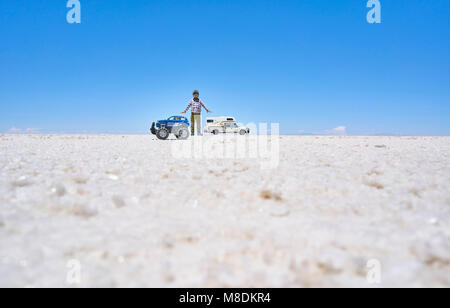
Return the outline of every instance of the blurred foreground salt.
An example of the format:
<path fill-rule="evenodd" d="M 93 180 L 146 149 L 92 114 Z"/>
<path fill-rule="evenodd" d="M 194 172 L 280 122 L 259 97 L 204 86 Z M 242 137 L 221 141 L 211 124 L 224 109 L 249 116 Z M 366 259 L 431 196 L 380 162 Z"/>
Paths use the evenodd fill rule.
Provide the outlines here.
<path fill-rule="evenodd" d="M 276 169 L 263 170 L 256 159 L 216 159 L 180 160 L 170 154 L 173 141 L 162 142 L 149 136 L 0 135 L 0 287 L 82 286 L 127 287 L 139 286 L 162 287 L 279 287 L 342 286 L 371 287 L 366 279 L 368 259 L 378 259 L 381 264 L 381 286 L 450 286 L 450 137 L 280 137 L 280 163 Z M 67 275 L 72 260 L 79 260 L 81 277 L 79 286 L 68 284 Z"/>

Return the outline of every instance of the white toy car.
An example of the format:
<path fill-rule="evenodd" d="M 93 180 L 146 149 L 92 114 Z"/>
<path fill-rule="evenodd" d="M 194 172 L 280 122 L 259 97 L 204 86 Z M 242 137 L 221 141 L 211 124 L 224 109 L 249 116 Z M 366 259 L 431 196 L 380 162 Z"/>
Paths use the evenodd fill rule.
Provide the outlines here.
<path fill-rule="evenodd" d="M 249 134 L 251 130 L 247 127 L 239 126 L 236 121 L 234 117 L 211 117 L 206 119 L 205 133 L 211 133 L 215 135 L 222 133 L 238 133 L 241 135 Z"/>

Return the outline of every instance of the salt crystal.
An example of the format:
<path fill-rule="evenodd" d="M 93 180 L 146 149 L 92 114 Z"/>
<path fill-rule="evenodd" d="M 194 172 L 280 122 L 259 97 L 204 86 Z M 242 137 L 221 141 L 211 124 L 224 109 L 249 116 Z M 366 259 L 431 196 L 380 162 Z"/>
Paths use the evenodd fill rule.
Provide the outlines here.
<path fill-rule="evenodd" d="M 109 174 L 108 177 L 108 178 L 112 180 L 116 181 L 120 178 L 118 176 L 113 174 Z"/>
<path fill-rule="evenodd" d="M 135 196 L 134 195 L 131 199 L 132 202 L 136 204 L 140 203 L 139 202 L 139 198 Z"/>
<path fill-rule="evenodd" d="M 126 204 L 122 197 L 118 196 L 113 196 L 112 199 L 113 202 L 116 207 L 119 208 L 124 207 Z"/>
<path fill-rule="evenodd" d="M 163 242 L 165 247 L 170 248 L 174 247 L 173 246 L 173 240 L 171 236 L 169 235 L 165 235 L 163 238 Z"/>
<path fill-rule="evenodd" d="M 438 219 L 433 217 L 434 218 L 430 218 L 428 221 L 429 224 L 433 224 L 434 225 L 438 223 Z"/>
<path fill-rule="evenodd" d="M 21 176 L 16 180 L 12 182 L 13 185 L 17 187 L 24 187 L 32 184 L 28 179 L 26 176 Z"/>
<path fill-rule="evenodd" d="M 87 204 L 81 205 L 79 205 L 79 204 L 75 206 L 73 212 L 75 215 L 84 217 L 88 218 L 94 216 L 98 214 L 98 212 L 96 208 Z"/>
<path fill-rule="evenodd" d="M 63 196 L 64 194 L 65 196 L 66 190 L 62 185 L 57 184 L 57 185 L 52 186 L 51 189 L 51 193 L 59 197 Z"/>
<path fill-rule="evenodd" d="M 280 217 L 285 217 L 290 215 L 290 211 L 287 207 L 283 206 L 278 206 L 271 208 L 270 213 L 271 216 Z"/>

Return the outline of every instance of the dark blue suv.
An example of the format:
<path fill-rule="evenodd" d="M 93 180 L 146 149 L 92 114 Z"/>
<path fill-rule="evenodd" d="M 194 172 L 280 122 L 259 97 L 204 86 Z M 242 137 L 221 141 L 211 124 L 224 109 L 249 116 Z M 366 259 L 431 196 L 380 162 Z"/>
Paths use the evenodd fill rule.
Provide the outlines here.
<path fill-rule="evenodd" d="M 156 135 L 158 139 L 165 140 L 169 137 L 170 134 L 174 134 L 177 139 L 184 140 L 189 137 L 189 128 L 190 124 L 187 118 L 182 116 L 173 116 L 165 120 L 160 120 L 156 122 L 153 122 L 150 130 L 152 134 Z"/>

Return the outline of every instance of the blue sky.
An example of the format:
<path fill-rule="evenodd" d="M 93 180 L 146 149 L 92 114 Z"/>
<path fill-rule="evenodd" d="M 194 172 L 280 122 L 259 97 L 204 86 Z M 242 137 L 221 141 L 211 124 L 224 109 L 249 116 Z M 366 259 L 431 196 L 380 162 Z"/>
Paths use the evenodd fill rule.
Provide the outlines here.
<path fill-rule="evenodd" d="M 134 133 L 146 132 L 151 122 L 181 112 L 185 107 L 193 89 L 199 89 L 203 99 L 216 116 L 227 115 L 235 116 L 240 122 L 279 122 L 282 133 L 328 133 L 337 127 L 344 126 L 348 134 L 450 135 L 450 0 L 382 0 L 382 24 L 367 24 L 366 0 L 282 0 L 153 0 L 80 0 L 82 7 L 82 24 L 66 23 L 66 0 L 0 0 L 0 131 L 80 132 L 101 133 L 105 132 Z"/>

